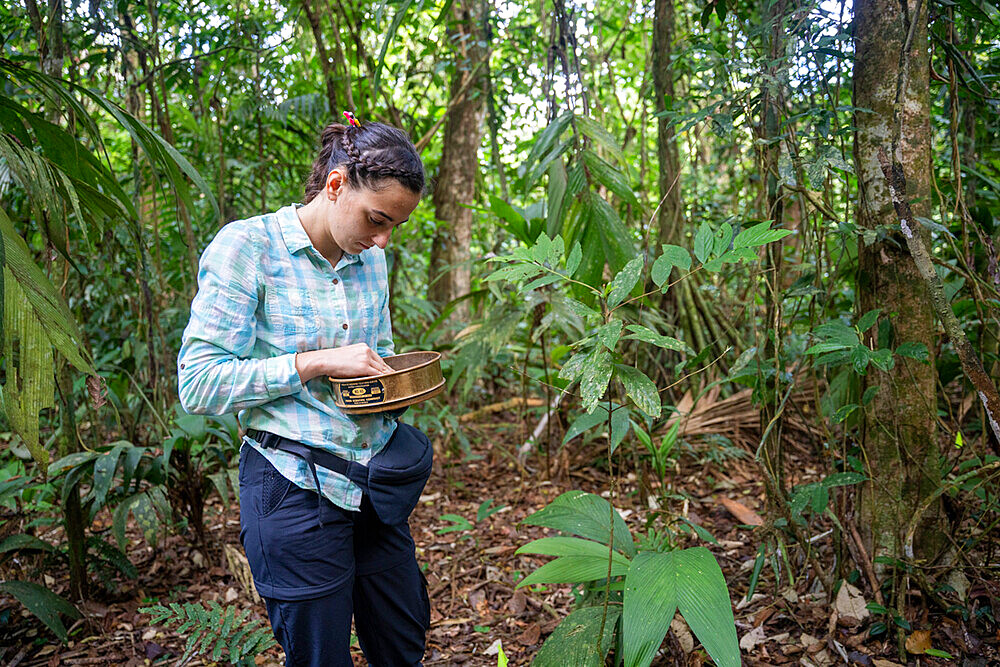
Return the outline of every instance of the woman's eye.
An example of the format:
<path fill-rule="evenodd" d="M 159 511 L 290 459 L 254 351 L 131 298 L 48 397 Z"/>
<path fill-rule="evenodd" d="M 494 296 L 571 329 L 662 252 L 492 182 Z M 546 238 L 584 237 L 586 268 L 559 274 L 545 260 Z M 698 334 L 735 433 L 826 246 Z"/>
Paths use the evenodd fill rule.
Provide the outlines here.
<path fill-rule="evenodd" d="M 385 224 L 383 221 L 373 218 L 369 218 L 370 222 L 375 226 L 382 226 Z"/>

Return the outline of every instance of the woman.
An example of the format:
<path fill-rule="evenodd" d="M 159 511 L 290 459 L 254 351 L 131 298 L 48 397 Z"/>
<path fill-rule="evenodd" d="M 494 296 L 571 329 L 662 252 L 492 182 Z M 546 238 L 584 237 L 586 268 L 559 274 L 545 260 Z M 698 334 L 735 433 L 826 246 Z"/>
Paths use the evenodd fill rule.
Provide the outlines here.
<path fill-rule="evenodd" d="M 349 646 L 352 613 L 362 650 L 372 666 L 420 665 L 430 615 L 425 582 L 416 560 L 407 522 L 385 524 L 358 483 L 320 464 L 321 455 L 367 465 L 398 430 L 394 413 L 350 417 L 335 406 L 331 383 L 325 378 L 369 376 L 391 371 L 382 358 L 393 353 L 384 249 L 394 228 L 406 221 L 417 205 L 424 186 L 423 166 L 413 144 L 401 130 L 378 123 L 359 123 L 347 113 L 350 125 L 331 124 L 322 132 L 321 147 L 305 189 L 306 204 L 227 224 L 205 250 L 200 262 L 198 285 L 178 359 L 179 395 L 184 409 L 197 415 L 237 412 L 247 434 L 240 455 L 241 536 L 258 592 L 264 597 L 273 632 L 287 655 L 286 665 L 351 665 Z M 274 446 L 279 442 L 300 447 L 308 459 Z"/>

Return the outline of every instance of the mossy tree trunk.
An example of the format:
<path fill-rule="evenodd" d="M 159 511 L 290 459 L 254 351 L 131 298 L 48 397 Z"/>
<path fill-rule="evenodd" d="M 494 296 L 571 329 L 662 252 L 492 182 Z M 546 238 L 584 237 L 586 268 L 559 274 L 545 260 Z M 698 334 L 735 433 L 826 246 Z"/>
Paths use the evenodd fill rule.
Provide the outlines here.
<path fill-rule="evenodd" d="M 865 342 L 872 348 L 897 347 L 904 342 L 923 343 L 931 356 L 924 362 L 896 356 L 895 366 L 886 373 L 870 367 L 861 388 L 878 387 L 877 394 L 865 409 L 861 436 L 869 480 L 860 490 L 859 523 L 871 557 L 903 558 L 903 534 L 920 503 L 938 487 L 940 478 L 935 417 L 937 404 L 934 359 L 935 326 L 929 293 L 899 232 L 899 223 L 877 157 L 879 148 L 892 152 L 893 120 L 901 58 L 911 20 L 916 22 L 908 54 L 909 72 L 901 99 L 901 129 L 896 156 L 906 174 L 907 194 L 916 216 L 928 216 L 931 200 L 929 92 L 929 63 L 927 29 L 927 2 L 919 3 L 919 16 L 909 16 L 917 3 L 910 1 L 906 17 L 902 6 L 893 0 L 862 0 L 855 6 L 855 34 L 854 105 L 872 111 L 856 112 L 855 160 L 859 184 L 858 222 L 865 228 L 887 230 L 890 239 L 866 245 L 859 239 L 859 272 L 857 280 L 857 314 L 881 307 L 878 325 L 866 334 Z M 944 517 L 938 500 L 925 512 L 914 542 L 915 559 L 934 559 L 942 545 Z M 920 225 L 925 245 L 929 246 L 928 230 Z"/>

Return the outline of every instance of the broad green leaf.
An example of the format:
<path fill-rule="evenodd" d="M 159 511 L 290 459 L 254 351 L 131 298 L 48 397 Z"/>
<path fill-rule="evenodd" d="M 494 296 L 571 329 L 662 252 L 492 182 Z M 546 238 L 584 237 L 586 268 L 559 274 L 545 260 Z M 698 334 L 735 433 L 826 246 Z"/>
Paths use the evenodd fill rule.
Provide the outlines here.
<path fill-rule="evenodd" d="M 539 583 L 579 583 L 606 579 L 608 574 L 608 556 L 605 552 L 602 556 L 563 556 L 543 565 L 531 573 L 517 584 L 517 588 Z M 611 576 L 620 576 L 628 573 L 628 564 L 612 561 Z"/>
<path fill-rule="evenodd" d="M 737 235 L 733 241 L 733 245 L 734 249 L 759 247 L 768 243 L 779 240 L 793 233 L 791 230 L 781 229 L 770 229 L 771 221 L 766 221 L 752 227 L 743 230 Z"/>
<path fill-rule="evenodd" d="M 126 442 L 119 442 L 112 447 L 112 449 L 99 455 L 94 462 L 93 485 L 92 490 L 96 508 L 102 507 L 111 486 L 120 455 L 131 444 Z"/>
<path fill-rule="evenodd" d="M 646 667 L 652 662 L 674 617 L 677 605 L 676 583 L 673 572 L 675 557 L 674 553 L 642 552 L 635 557 L 625 581 L 622 626 L 624 661 L 626 667 Z"/>
<path fill-rule="evenodd" d="M 581 556 L 602 559 L 606 566 L 609 555 L 609 551 L 607 546 L 591 540 L 587 540 L 575 537 L 565 537 L 561 536 L 541 538 L 528 543 L 519 548 L 515 554 L 532 554 L 554 556 Z M 616 551 L 612 551 L 611 555 L 613 562 L 624 567 L 628 567 L 629 561 L 625 556 Z"/>
<path fill-rule="evenodd" d="M 614 319 L 598 328 L 594 334 L 599 341 L 610 351 L 614 351 L 622 332 L 623 322 L 620 320 Z"/>
<path fill-rule="evenodd" d="M 19 533 L 7 537 L 0 541 L 0 554 L 11 551 L 24 550 L 38 550 L 52 552 L 54 553 L 58 551 L 55 546 L 43 540 L 31 535 Z"/>
<path fill-rule="evenodd" d="M 616 365 L 627 394 L 641 410 L 654 419 L 659 418 L 662 407 L 658 391 L 655 383 L 639 370 L 630 366 L 620 364 Z"/>
<path fill-rule="evenodd" d="M 909 341 L 903 343 L 896 348 L 895 354 L 921 361 L 926 361 L 929 355 L 927 346 L 922 343 Z"/>
<path fill-rule="evenodd" d="M 652 344 L 662 348 L 687 353 L 693 353 L 685 343 L 675 338 L 662 335 L 642 325 L 629 325 L 625 328 L 632 334 L 627 337 L 630 339 L 638 340 Z"/>
<path fill-rule="evenodd" d="M 738 667 L 741 663 L 731 603 L 725 580 L 716 560 L 709 550 L 702 546 L 665 553 L 643 553 L 636 557 L 627 577 L 623 601 L 623 643 L 626 666 L 631 667 L 648 666 L 662 642 L 674 614 L 674 605 L 679 610 L 690 628 L 719 667 Z"/>
<path fill-rule="evenodd" d="M 857 327 L 861 332 L 865 332 L 875 324 L 881 311 L 881 308 L 877 308 L 866 312 L 858 321 Z"/>
<path fill-rule="evenodd" d="M 2 316 L 4 323 L 4 345 L 2 350 L 6 368 L 6 384 L 0 387 L 0 403 L 10 425 L 18 434 L 37 464 L 47 467 L 50 455 L 39 440 L 39 414 L 42 409 L 50 407 L 54 404 L 54 392 L 52 348 L 43 325 L 29 303 L 28 296 L 7 268 L 3 267 L 5 288 Z"/>
<path fill-rule="evenodd" d="M 711 228 L 708 224 L 703 222 L 700 226 L 695 236 L 694 245 L 694 254 L 698 261 L 704 264 L 708 259 L 713 243 L 713 233 Z"/>
<path fill-rule="evenodd" d="M 625 164 L 625 160 L 618 143 L 609 133 L 607 130 L 594 120 L 585 116 L 577 116 L 575 120 L 576 126 L 582 133 L 592 140 L 599 146 L 603 148 L 614 157 L 617 162 Z"/>
<path fill-rule="evenodd" d="M 814 330 L 815 335 L 826 341 L 824 342 L 839 343 L 848 347 L 854 346 L 860 342 L 857 332 L 851 327 L 838 320 L 834 320 L 817 326 Z"/>
<path fill-rule="evenodd" d="M 663 252 L 654 262 L 651 269 L 651 277 L 654 283 L 659 287 L 663 287 L 668 283 L 670 274 L 674 267 L 678 267 L 686 271 L 690 269 L 692 263 L 690 254 L 686 249 L 679 246 L 666 244 L 663 247 Z"/>
<path fill-rule="evenodd" d="M 68 642 L 68 633 L 60 617 L 61 614 L 77 620 L 81 616 L 80 612 L 69 602 L 40 585 L 25 581 L 9 580 L 0 583 L 0 591 L 14 596 L 27 609 L 38 618 L 64 642 Z"/>
<path fill-rule="evenodd" d="M 595 193 L 590 193 L 589 201 L 590 209 L 590 222 L 598 228 L 603 246 L 603 253 L 608 264 L 614 272 L 618 271 L 634 258 L 636 254 L 630 233 L 614 209 L 602 198 Z"/>
<path fill-rule="evenodd" d="M 840 472 L 829 475 L 822 480 L 821 484 L 828 488 L 856 484 L 867 481 L 867 477 L 861 473 L 851 472 Z"/>
<path fill-rule="evenodd" d="M 850 346 L 839 343 L 817 343 L 806 350 L 804 354 L 820 354 L 840 350 L 849 349 Z"/>
<path fill-rule="evenodd" d="M 112 518 L 112 533 L 119 548 L 124 550 L 126 546 L 126 537 L 125 533 L 128 514 L 131 510 L 132 506 L 144 493 L 136 493 L 120 502 L 115 509 Z"/>
<path fill-rule="evenodd" d="M 851 352 L 851 362 L 854 368 L 857 373 L 864 374 L 867 367 L 872 358 L 871 351 L 864 344 L 859 344 L 854 346 Z"/>
<path fill-rule="evenodd" d="M 566 270 L 569 275 L 572 276 L 582 261 L 582 251 L 579 243 L 574 243 L 570 252 L 566 260 Z"/>
<path fill-rule="evenodd" d="M 96 458 L 101 454 L 91 451 L 89 452 L 75 452 L 59 459 L 48 466 L 47 473 L 50 477 L 60 475 L 63 471 L 75 468 Z"/>
<path fill-rule="evenodd" d="M 566 129 L 573 117 L 572 112 L 566 112 L 554 120 L 543 130 L 538 134 L 525 161 L 521 166 L 525 171 L 526 174 L 530 172 L 533 165 L 547 153 L 549 149 L 562 133 Z M 528 182 L 525 189 L 530 189 L 532 183 Z"/>
<path fill-rule="evenodd" d="M 612 309 L 620 305 L 634 288 L 640 278 L 644 264 L 644 258 L 640 255 L 629 261 L 621 271 L 617 274 L 609 285 L 610 291 L 607 301 L 608 307 Z"/>
<path fill-rule="evenodd" d="M 523 524 L 542 526 L 606 544 L 609 537 L 611 524 L 608 522 L 612 514 L 609 501 L 596 495 L 575 490 L 562 494 L 545 507 L 525 518 Z M 635 547 L 630 533 L 624 521 L 618 513 L 613 511 L 615 548 L 631 558 L 635 553 Z"/>
<path fill-rule="evenodd" d="M 0 231 L 3 237 L 5 269 L 9 269 L 10 276 L 5 272 L 5 287 L 4 300 L 7 301 L 8 285 L 16 281 L 23 291 L 35 316 L 41 324 L 48 339 L 79 371 L 96 376 L 96 371 L 87 357 L 82 335 L 65 302 L 47 276 L 34 262 L 33 257 L 24 240 L 16 233 L 10 220 L 4 211 L 0 208 Z"/>
<path fill-rule="evenodd" d="M 607 653 L 614 644 L 614 635 L 621 613 L 619 605 L 608 605 L 606 610 L 601 606 L 583 608 L 570 613 L 556 628 L 546 640 L 532 662 L 532 667 L 603 667 Z M 604 620 L 604 632 L 601 643 L 601 655 L 597 654 L 597 638 L 601 630 L 602 617 Z"/>
<path fill-rule="evenodd" d="M 581 156 L 591 176 L 596 178 L 598 182 L 620 197 L 625 202 L 636 207 L 642 207 L 626 178 L 623 174 L 592 151 L 584 150 Z"/>
<path fill-rule="evenodd" d="M 580 383 L 582 398 L 582 407 L 588 412 L 594 410 L 603 397 L 611 378 L 614 366 L 611 355 L 605 348 L 599 346 L 589 357 L 582 370 L 580 377 Z"/>

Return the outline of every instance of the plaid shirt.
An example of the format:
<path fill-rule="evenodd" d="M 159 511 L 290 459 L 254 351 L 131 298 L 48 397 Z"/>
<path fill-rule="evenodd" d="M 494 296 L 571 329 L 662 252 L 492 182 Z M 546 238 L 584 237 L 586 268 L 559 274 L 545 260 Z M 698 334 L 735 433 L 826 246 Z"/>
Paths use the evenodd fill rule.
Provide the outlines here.
<path fill-rule="evenodd" d="M 384 446 L 396 428 L 395 413 L 349 416 L 335 406 L 331 383 L 322 375 L 303 384 L 293 364 L 295 353 L 365 342 L 382 357 L 394 354 L 388 303 L 388 278 L 384 251 L 375 246 L 358 255 L 344 254 L 334 268 L 312 245 L 291 205 L 279 211 L 227 224 L 207 247 L 200 260 L 198 287 L 178 357 L 178 390 L 182 406 L 188 413 L 220 415 L 237 411 L 242 428 L 269 431 L 365 465 Z M 286 477 L 303 489 L 317 488 L 306 463 L 288 452 L 261 448 L 254 440 L 244 437 L 244 443 L 257 449 Z M 321 491 L 330 501 L 345 509 L 358 510 L 363 492 L 357 485 L 337 473 L 318 467 Z"/>

